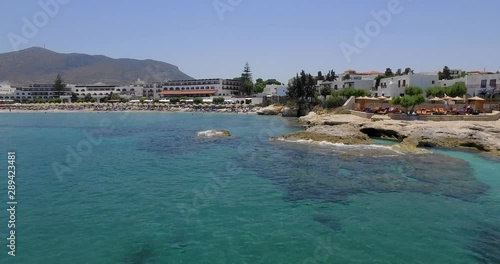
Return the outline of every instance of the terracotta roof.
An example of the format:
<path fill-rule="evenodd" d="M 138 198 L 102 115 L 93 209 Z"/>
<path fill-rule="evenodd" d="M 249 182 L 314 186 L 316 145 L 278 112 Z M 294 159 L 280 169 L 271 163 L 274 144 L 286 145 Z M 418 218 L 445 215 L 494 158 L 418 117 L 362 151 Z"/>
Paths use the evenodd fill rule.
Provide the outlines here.
<path fill-rule="evenodd" d="M 164 95 L 187 95 L 208 94 L 214 94 L 218 91 L 214 90 L 190 90 L 186 91 L 186 90 L 184 91 L 163 91 L 159 94 Z"/>
<path fill-rule="evenodd" d="M 359 75 L 379 75 L 384 73 L 380 72 L 374 71 L 370 71 L 368 72 L 364 72 L 356 73 Z"/>

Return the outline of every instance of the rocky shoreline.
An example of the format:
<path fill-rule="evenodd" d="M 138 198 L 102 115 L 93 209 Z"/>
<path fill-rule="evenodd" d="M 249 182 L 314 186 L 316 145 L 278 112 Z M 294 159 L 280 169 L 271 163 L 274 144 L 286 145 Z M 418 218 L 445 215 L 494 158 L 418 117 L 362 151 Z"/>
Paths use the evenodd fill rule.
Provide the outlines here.
<path fill-rule="evenodd" d="M 306 129 L 305 131 L 284 135 L 274 139 L 323 141 L 334 143 L 341 143 L 349 145 L 366 144 L 372 144 L 372 138 L 386 139 L 401 142 L 392 148 L 405 153 L 428 153 L 423 147 L 440 147 L 464 149 L 471 149 L 489 153 L 500 157 L 500 121 L 487 122 L 483 121 L 452 121 L 444 122 L 422 121 L 406 121 L 392 120 L 388 118 L 380 119 L 368 119 L 352 115 L 318 114 L 312 112 L 308 115 L 298 119 Z"/>

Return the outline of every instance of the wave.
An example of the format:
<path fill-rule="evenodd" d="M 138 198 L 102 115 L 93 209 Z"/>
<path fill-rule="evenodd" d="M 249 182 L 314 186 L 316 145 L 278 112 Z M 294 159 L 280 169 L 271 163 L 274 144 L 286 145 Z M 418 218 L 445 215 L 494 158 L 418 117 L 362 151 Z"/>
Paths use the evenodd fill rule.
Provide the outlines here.
<path fill-rule="evenodd" d="M 318 141 L 299 139 L 301 140 L 292 140 L 281 138 L 276 140 L 292 143 L 307 144 L 312 144 L 321 146 L 326 147 L 333 147 L 338 150 L 347 150 L 345 151 L 354 150 L 380 150 L 389 151 L 396 154 L 378 155 L 376 156 L 381 157 L 394 157 L 400 155 L 404 155 L 404 153 L 393 149 L 391 146 L 385 145 L 371 144 L 361 145 L 363 144 L 352 145 L 341 143 L 333 143 L 325 141 Z M 359 154 L 362 156 L 364 154 Z M 372 156 L 374 155 L 369 155 Z"/>

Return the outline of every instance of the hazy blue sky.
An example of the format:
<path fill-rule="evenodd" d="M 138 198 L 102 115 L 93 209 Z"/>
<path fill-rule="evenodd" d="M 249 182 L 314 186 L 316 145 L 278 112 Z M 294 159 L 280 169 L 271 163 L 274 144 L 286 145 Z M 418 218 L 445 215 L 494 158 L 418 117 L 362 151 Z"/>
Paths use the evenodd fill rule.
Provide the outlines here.
<path fill-rule="evenodd" d="M 486 69 L 492 71 L 500 70 L 500 35 L 498 31 L 500 0 L 477 0 L 473 1 L 457 0 L 354 0 L 350 1 L 322 0 L 151 0 L 135 1 L 61 0 L 60 10 L 45 22 L 39 12 L 45 12 L 37 0 L 0 0 L 0 52 L 14 51 L 8 33 L 24 37 L 28 43 L 19 45 L 20 49 L 35 46 L 41 46 L 58 52 L 100 54 L 116 58 L 156 59 L 177 65 L 182 71 L 196 78 L 222 77 L 229 78 L 239 76 L 244 65 L 248 61 L 256 78 L 276 78 L 285 82 L 301 69 L 314 73 L 331 69 L 341 72 L 350 68 L 360 71 L 393 69 L 410 67 L 417 71 L 434 71 L 445 66 L 470 70 Z M 393 8 L 390 22 L 377 31 L 372 11 L 388 10 L 388 4 L 394 1 L 399 2 L 399 7 Z M 356 26 L 364 32 L 367 24 L 373 25 L 369 45 L 355 45 Z M 40 28 L 34 36 L 23 36 L 23 16 L 29 21 L 34 20 L 38 16 Z M 342 43 L 358 49 L 348 62 L 340 47 Z M 213 5 L 218 2 L 220 9 L 235 4 L 230 10 L 220 14 Z"/>

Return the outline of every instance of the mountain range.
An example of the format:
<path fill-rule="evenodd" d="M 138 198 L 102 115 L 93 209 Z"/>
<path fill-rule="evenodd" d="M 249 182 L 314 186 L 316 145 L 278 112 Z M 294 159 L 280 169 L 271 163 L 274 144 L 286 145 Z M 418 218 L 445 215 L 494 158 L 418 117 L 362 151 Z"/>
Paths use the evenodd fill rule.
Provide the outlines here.
<path fill-rule="evenodd" d="M 175 80 L 188 80 L 193 78 L 179 70 L 177 66 L 163 62 L 152 60 L 140 60 L 123 58 L 117 59 L 110 58 L 102 55 L 93 55 L 74 53 L 67 54 L 59 53 L 46 49 L 37 47 L 33 47 L 22 50 L 0 54 L 0 81 L 8 81 L 15 84 L 48 83 L 53 83 L 57 75 L 60 74 L 66 83 L 77 84 L 91 84 L 99 82 L 110 84 L 127 84 L 140 79 L 147 82 L 162 82 L 168 79 Z"/>

